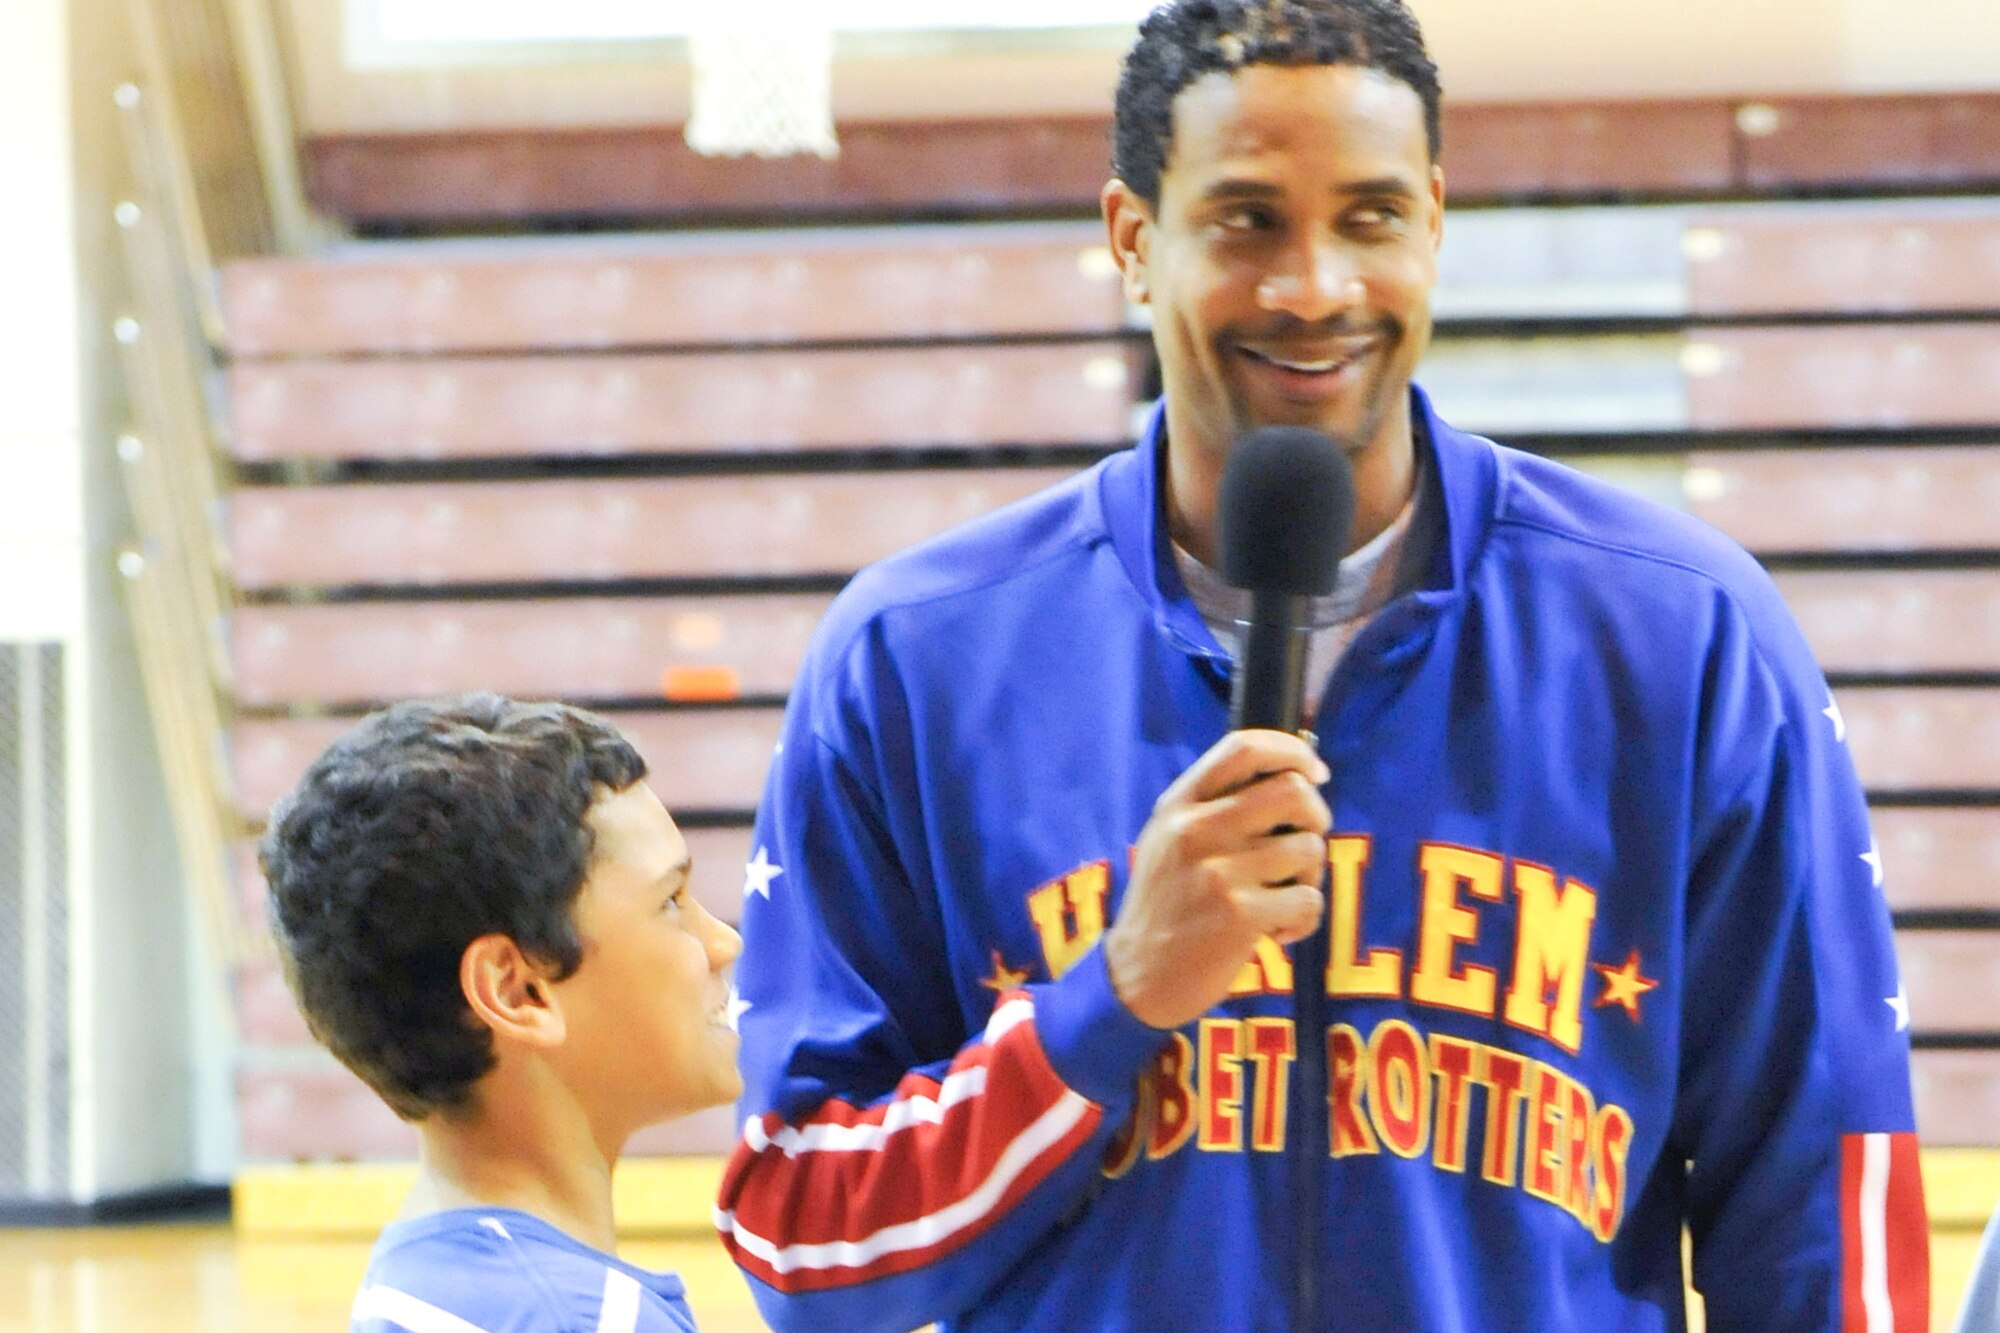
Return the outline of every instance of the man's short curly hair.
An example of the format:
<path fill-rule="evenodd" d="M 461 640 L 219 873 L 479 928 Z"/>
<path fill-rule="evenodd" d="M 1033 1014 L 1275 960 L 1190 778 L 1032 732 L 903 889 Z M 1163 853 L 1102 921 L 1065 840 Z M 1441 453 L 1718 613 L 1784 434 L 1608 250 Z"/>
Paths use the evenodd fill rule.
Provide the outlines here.
<path fill-rule="evenodd" d="M 1207 74 L 1258 64 L 1301 66 L 1346 64 L 1374 69 L 1413 88 L 1423 105 L 1430 156 L 1434 162 L 1441 154 L 1440 83 L 1417 21 L 1402 0 L 1172 0 L 1156 9 L 1142 22 L 1137 40 L 1126 57 L 1116 97 L 1113 138 L 1113 173 L 1150 205 L 1158 206 L 1162 173 L 1170 156 L 1173 128 L 1172 103 L 1183 89 Z"/>
<path fill-rule="evenodd" d="M 474 1082 L 492 1067 L 491 1033 L 474 1021 L 459 986 L 459 962 L 469 942 L 499 932 L 565 977 L 581 963 L 581 945 L 571 916 L 593 849 L 585 814 L 604 789 L 622 790 L 645 775 L 646 763 L 627 740 L 601 718 L 560 704 L 522 704 L 489 693 L 439 701 L 400 703 L 366 718 L 327 750 L 274 812 L 261 849 L 275 935 L 292 988 L 314 1035 L 407 1120 L 466 1109 Z"/>

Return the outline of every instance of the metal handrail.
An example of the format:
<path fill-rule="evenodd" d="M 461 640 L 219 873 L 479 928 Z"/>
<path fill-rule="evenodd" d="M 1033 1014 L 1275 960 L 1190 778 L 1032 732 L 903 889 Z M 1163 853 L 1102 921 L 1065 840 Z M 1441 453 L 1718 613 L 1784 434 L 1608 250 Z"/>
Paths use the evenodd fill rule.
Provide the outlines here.
<path fill-rule="evenodd" d="M 304 122 L 297 93 L 300 85 L 295 39 L 281 9 L 274 7 L 273 0 L 226 0 L 238 66 L 244 75 L 250 126 L 259 150 L 259 161 L 277 249 L 286 254 L 299 254 L 332 238 L 336 229 L 310 207 L 300 166 L 298 126 Z"/>
<path fill-rule="evenodd" d="M 248 832 L 229 802 L 230 783 L 222 762 L 220 742 L 226 730 L 226 711 L 218 672 L 220 612 L 206 520 L 189 522 L 182 480 L 187 473 L 185 440 L 175 446 L 173 425 L 163 418 L 161 384 L 171 374 L 160 353 L 174 337 L 149 337 L 140 319 L 121 317 L 116 330 L 127 381 L 132 387 L 136 424 L 119 437 L 120 474 L 141 538 L 120 555 L 145 687 L 181 854 L 182 869 L 214 958 L 227 970 L 252 954 L 234 900 L 227 858 L 228 845 Z"/>
<path fill-rule="evenodd" d="M 187 642 L 185 610 L 175 595 L 177 557 L 169 548 L 142 542 L 122 550 L 118 564 L 127 588 L 144 685 L 167 781 L 167 793 L 180 845 L 182 865 L 212 957 L 227 971 L 263 952 L 238 911 L 229 863 L 229 846 L 249 831 L 240 827 L 218 797 L 215 742 L 221 733 L 221 718 L 212 693 L 193 684 L 199 673 L 199 648 Z"/>
<path fill-rule="evenodd" d="M 187 272 L 205 282 L 215 271 L 215 261 L 272 252 L 276 244 L 262 161 L 263 147 L 253 121 L 257 111 L 238 61 L 238 45 L 226 0 L 130 0 L 144 83 L 163 106 L 154 121 L 167 152 L 162 165 L 171 173 L 174 193 L 168 196 L 192 259 Z"/>
<path fill-rule="evenodd" d="M 252 136 L 245 105 L 262 79 L 261 100 L 272 96 L 265 74 L 238 75 L 237 66 L 270 32 L 238 34 L 247 0 L 130 0 L 141 74 L 116 92 L 135 190 L 115 209 L 132 302 L 115 329 L 133 414 L 131 427 L 119 438 L 121 475 L 139 535 L 119 558 L 186 882 L 222 986 L 237 965 L 260 952 L 261 936 L 246 928 L 233 885 L 231 849 L 252 831 L 236 807 L 224 750 L 230 718 L 231 671 L 225 635 L 233 591 L 218 527 L 229 475 L 207 394 L 227 336 L 216 277 L 218 258 L 270 252 L 276 242 L 275 219 L 286 210 L 267 197 L 267 163 L 290 124 Z"/>
<path fill-rule="evenodd" d="M 130 273 L 134 308 L 142 313 L 136 328 L 146 335 L 144 357 L 127 356 L 127 383 L 140 415 L 161 438 L 172 466 L 162 481 L 166 503 L 160 516 L 170 532 L 204 537 L 190 570 L 187 590 L 202 625 L 219 626 L 230 601 L 221 545 L 213 536 L 212 525 L 224 488 L 221 459 L 214 443 L 202 387 L 214 367 L 194 332 L 194 321 L 186 312 L 185 286 L 173 270 L 172 245 L 148 209 L 129 200 L 114 210 Z M 218 655 L 210 668 L 214 679 L 227 682 L 227 661 Z"/>
<path fill-rule="evenodd" d="M 177 244 L 157 207 L 128 199 L 113 209 L 125 256 L 133 313 L 113 328 L 123 354 L 126 381 L 138 419 L 157 444 L 159 505 L 151 511 L 156 521 L 149 537 L 171 540 L 189 555 L 181 589 L 197 624 L 218 632 L 232 600 L 224 553 L 214 528 L 226 487 L 225 462 L 217 444 L 204 386 L 217 368 L 216 357 L 200 335 L 200 284 L 178 268 Z M 161 178 L 155 158 L 160 139 L 147 128 L 157 117 L 151 104 L 120 89 L 136 176 L 143 182 Z M 230 669 L 219 648 L 210 653 L 205 675 L 226 690 Z"/>
<path fill-rule="evenodd" d="M 218 261 L 276 252 L 297 253 L 329 238 L 334 230 L 313 212 L 305 196 L 298 155 L 297 114 L 285 51 L 271 0 L 127 0 L 139 57 L 140 76 L 119 89 L 120 106 L 132 114 L 147 100 L 158 105 L 157 113 L 139 118 L 141 130 L 157 140 L 144 154 L 152 192 L 163 208 L 193 289 L 201 334 L 213 348 L 225 346 L 226 330 L 215 283 Z"/>
<path fill-rule="evenodd" d="M 141 196 L 172 217 L 175 243 L 182 256 L 201 338 L 211 348 L 223 347 L 227 333 L 218 295 L 206 276 L 215 272 L 214 257 L 198 194 L 183 146 L 174 142 L 182 137 L 171 125 L 172 115 L 151 115 L 148 91 L 137 81 L 119 85 L 114 94 Z M 163 70 L 149 75 L 150 84 L 165 76 Z M 136 9 L 148 10 L 147 0 L 134 0 Z"/>

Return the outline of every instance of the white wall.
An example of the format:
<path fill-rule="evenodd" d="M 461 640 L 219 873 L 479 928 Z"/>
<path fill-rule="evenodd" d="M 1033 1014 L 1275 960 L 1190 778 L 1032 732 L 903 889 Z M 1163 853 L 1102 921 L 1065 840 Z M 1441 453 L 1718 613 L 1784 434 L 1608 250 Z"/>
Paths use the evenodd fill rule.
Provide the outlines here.
<path fill-rule="evenodd" d="M 0 348 L 0 641 L 72 639 L 80 627 L 79 555 L 83 538 L 80 456 L 81 415 L 77 343 L 78 293 L 73 221 L 66 0 L 8 0 L 0 6 L 0 161 L 6 161 L 14 203 L 0 215 Z"/>
<path fill-rule="evenodd" d="M 1450 99 L 1512 101 L 1555 99 L 1806 93 L 1955 91 L 2000 88 L 2000 5 L 1990 0 L 1409 0 L 1424 25 Z"/>
<path fill-rule="evenodd" d="M 0 149 L 12 201 L 0 214 L 0 524 L 0 641 L 55 641 L 64 655 L 67 856 L 61 879 L 68 936 L 66 979 L 58 1002 L 67 1017 L 69 1148 L 51 1198 L 74 1203 L 226 1175 L 213 1146 L 228 1120 L 214 1108 L 227 1045 L 214 1029 L 217 986 L 196 985 L 204 971 L 190 956 L 190 916 L 116 563 L 117 550 L 132 534 L 111 441 L 125 422 L 121 372 L 108 329 L 122 309 L 122 269 L 110 215 L 126 169 L 110 91 L 132 72 L 125 0 L 0 0 Z"/>
<path fill-rule="evenodd" d="M 84 532 L 78 555 L 81 631 L 73 672 L 72 808 L 81 825 L 73 841 L 73 955 L 77 972 L 79 1114 L 90 1120 L 77 1145 L 74 1190 L 83 1199 L 228 1177 L 233 1157 L 233 1118 L 228 1073 L 233 1038 L 223 999 L 223 971 L 201 948 L 165 793 L 116 556 L 135 534 L 124 495 L 113 441 L 132 424 L 112 324 L 129 310 L 115 206 L 130 195 L 131 168 L 113 97 L 115 88 L 139 75 L 129 0 L 30 0 L 67 11 L 69 133 L 77 312 L 73 350 L 82 424 L 77 461 Z"/>
<path fill-rule="evenodd" d="M 1863 91 L 1901 91 L 1913 86 L 1949 90 L 1993 89 L 2000 86 L 2000 3 L 1983 0 L 1845 0 L 1843 67 L 1851 87 Z"/>
<path fill-rule="evenodd" d="M 1502 101 L 1806 93 L 1951 91 L 2000 88 L 2000 4 L 1993 0 L 1410 0 L 1442 69 L 1448 100 Z M 369 9 L 381 0 L 277 0 L 297 38 L 303 130 L 324 133 L 465 128 L 679 123 L 686 115 L 690 83 L 682 44 L 657 40 L 552 45 L 510 53 L 473 48 L 431 53 L 426 67 L 393 68 L 397 56 L 368 40 Z M 1014 33 L 980 40 L 980 49 L 926 50 L 921 58 L 894 58 L 894 45 L 864 33 L 841 40 L 832 82 L 836 117 L 856 120 L 1049 113 L 1091 115 L 1106 112 L 1130 29 L 1096 29 L 1067 34 L 1053 48 L 1027 49 Z M 360 39 L 348 41 L 347 10 L 359 16 Z M 820 0 L 820 12 L 837 16 L 842 0 Z"/>

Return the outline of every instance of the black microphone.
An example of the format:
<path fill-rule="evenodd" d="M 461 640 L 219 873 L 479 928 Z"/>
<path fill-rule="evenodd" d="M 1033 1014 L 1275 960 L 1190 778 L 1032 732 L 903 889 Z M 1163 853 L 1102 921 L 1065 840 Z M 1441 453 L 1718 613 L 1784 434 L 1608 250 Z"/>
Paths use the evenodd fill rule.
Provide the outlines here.
<path fill-rule="evenodd" d="M 1310 627 L 1305 623 L 1308 599 L 1332 592 L 1352 522 L 1355 501 L 1351 466 L 1343 449 L 1329 435 L 1304 427 L 1274 426 L 1255 429 L 1236 443 L 1226 462 L 1220 489 L 1218 521 L 1221 578 L 1251 594 L 1249 620 L 1241 623 L 1231 702 L 1231 727 L 1298 731 L 1303 702 L 1304 672 Z"/>
<path fill-rule="evenodd" d="M 1264 427 L 1238 440 L 1226 463 L 1221 485 L 1218 518 L 1221 577 L 1252 594 L 1249 620 L 1241 624 L 1231 703 L 1231 726 L 1298 731 L 1310 628 L 1305 622 L 1308 598 L 1332 592 L 1354 514 L 1352 469 L 1343 449 L 1328 435 L 1302 427 Z M 1286 1117 L 1298 1132 L 1288 1135 L 1288 1156 L 1293 1157 L 1294 1277 L 1287 1296 L 1292 1328 L 1317 1327 L 1322 1177 L 1327 1150 L 1326 997 L 1319 980 L 1328 965 L 1325 924 L 1295 946 L 1293 1008 L 1298 1064 Z"/>

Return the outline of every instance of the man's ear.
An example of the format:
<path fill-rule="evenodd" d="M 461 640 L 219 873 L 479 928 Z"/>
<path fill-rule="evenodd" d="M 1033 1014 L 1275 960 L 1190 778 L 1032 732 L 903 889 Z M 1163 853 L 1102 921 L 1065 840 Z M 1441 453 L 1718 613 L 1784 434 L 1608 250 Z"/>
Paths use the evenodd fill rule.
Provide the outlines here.
<path fill-rule="evenodd" d="M 1431 242 L 1434 253 L 1441 244 L 1444 225 L 1445 196 L 1446 196 L 1444 171 L 1442 165 L 1434 164 L 1431 169 L 1430 188 L 1433 204 L 1430 222 Z"/>
<path fill-rule="evenodd" d="M 1131 304 L 1144 305 L 1150 301 L 1149 263 L 1153 220 L 1151 207 L 1122 181 L 1114 178 L 1104 186 L 1100 200 L 1111 252 L 1121 274 L 1124 295 Z"/>
<path fill-rule="evenodd" d="M 561 1045 L 566 1036 L 566 1022 L 552 983 L 552 968 L 529 957 L 510 936 L 491 932 L 472 941 L 462 954 L 459 972 L 460 987 L 477 1021 L 489 1028 L 496 1037 L 544 1049 Z"/>

